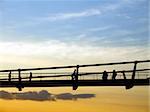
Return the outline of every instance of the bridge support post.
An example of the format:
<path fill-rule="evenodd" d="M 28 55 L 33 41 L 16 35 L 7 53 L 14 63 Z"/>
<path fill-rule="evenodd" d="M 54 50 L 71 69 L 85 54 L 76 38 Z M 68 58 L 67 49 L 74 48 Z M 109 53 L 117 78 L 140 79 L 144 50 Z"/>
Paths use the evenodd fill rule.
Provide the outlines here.
<path fill-rule="evenodd" d="M 19 91 L 22 91 L 23 85 L 22 84 L 21 73 L 21 69 L 18 69 L 18 83 L 17 87 Z"/>
<path fill-rule="evenodd" d="M 32 76 L 32 72 L 30 72 L 29 82 L 31 82 Z"/>
<path fill-rule="evenodd" d="M 130 88 L 128 87 L 130 82 L 127 80 L 125 73 L 125 71 L 122 71 L 122 72 L 124 79 L 125 88 L 128 89 Z"/>
<path fill-rule="evenodd" d="M 135 61 L 133 70 L 132 79 L 133 81 L 135 78 L 136 71 L 137 65 L 137 61 Z"/>
<path fill-rule="evenodd" d="M 8 81 L 11 82 L 11 70 L 8 75 Z"/>
<path fill-rule="evenodd" d="M 136 73 L 137 63 L 139 62 L 135 61 L 134 64 L 133 73 L 132 74 L 132 78 L 130 82 L 127 82 L 126 87 L 126 89 L 129 89 L 133 87 L 134 86 L 134 82 Z"/>

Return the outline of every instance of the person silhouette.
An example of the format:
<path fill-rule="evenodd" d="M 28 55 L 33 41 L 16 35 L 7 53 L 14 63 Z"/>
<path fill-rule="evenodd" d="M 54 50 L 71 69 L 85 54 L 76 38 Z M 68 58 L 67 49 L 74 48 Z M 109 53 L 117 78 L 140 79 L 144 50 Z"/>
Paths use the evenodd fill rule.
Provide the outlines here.
<path fill-rule="evenodd" d="M 117 73 L 114 69 L 113 71 L 112 80 L 116 80 Z"/>
<path fill-rule="evenodd" d="M 77 70 L 75 69 L 71 77 L 72 77 L 72 80 L 73 90 L 76 90 L 78 88 L 77 79 L 78 81 Z"/>
<path fill-rule="evenodd" d="M 76 76 L 76 68 L 71 76 L 72 78 L 72 80 L 75 80 Z"/>
<path fill-rule="evenodd" d="M 108 77 L 108 74 L 105 70 L 103 73 L 102 80 L 106 81 Z"/>

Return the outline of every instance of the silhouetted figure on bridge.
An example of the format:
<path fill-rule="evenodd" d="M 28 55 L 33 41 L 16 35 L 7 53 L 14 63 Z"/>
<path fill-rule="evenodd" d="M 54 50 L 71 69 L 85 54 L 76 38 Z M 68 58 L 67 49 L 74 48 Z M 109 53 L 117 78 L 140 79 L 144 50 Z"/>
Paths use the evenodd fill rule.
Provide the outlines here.
<path fill-rule="evenodd" d="M 105 70 L 103 73 L 102 80 L 107 81 L 108 75 L 108 74 Z"/>
<path fill-rule="evenodd" d="M 72 78 L 72 80 L 75 80 L 76 74 L 76 68 L 71 76 Z"/>
<path fill-rule="evenodd" d="M 112 80 L 116 80 L 117 72 L 114 70 L 113 69 Z"/>
<path fill-rule="evenodd" d="M 78 86 L 77 82 L 78 80 L 77 70 L 75 69 L 71 77 L 72 77 L 72 80 L 73 90 L 76 90 Z"/>

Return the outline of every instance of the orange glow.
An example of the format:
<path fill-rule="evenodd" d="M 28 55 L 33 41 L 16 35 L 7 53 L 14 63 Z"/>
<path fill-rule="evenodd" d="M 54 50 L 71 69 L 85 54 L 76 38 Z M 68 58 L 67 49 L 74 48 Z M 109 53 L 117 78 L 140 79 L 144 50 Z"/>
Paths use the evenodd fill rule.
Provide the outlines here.
<path fill-rule="evenodd" d="M 135 87 L 129 90 L 126 90 L 122 87 L 83 87 L 85 88 L 80 87 L 77 91 L 72 91 L 71 88 L 25 88 L 22 92 L 29 91 L 33 91 L 48 90 L 50 94 L 51 93 L 55 94 L 64 93 L 70 93 L 74 94 L 85 93 L 89 93 L 96 94 L 95 98 L 84 99 L 70 100 L 66 100 L 46 101 L 40 101 L 22 100 L 0 100 L 0 112 L 61 112 L 110 112 L 114 112 L 118 111 L 125 112 L 148 112 L 149 107 L 148 106 L 149 93 L 148 95 L 149 88 L 147 87 Z M 18 89 L 13 89 L 8 88 L 4 90 L 8 91 L 15 91 Z"/>

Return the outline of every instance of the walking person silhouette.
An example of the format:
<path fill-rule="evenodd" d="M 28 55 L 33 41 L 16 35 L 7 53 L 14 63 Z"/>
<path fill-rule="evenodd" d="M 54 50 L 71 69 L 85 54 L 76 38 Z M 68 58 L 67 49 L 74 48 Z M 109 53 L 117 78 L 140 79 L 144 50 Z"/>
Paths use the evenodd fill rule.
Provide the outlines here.
<path fill-rule="evenodd" d="M 107 81 L 108 76 L 108 72 L 107 74 L 106 69 L 103 73 L 102 79 L 104 80 L 102 81 Z"/>
<path fill-rule="evenodd" d="M 116 80 L 117 73 L 114 69 L 113 71 L 112 80 Z"/>

